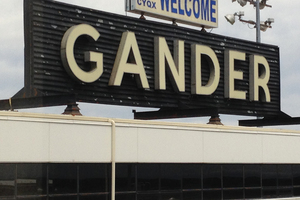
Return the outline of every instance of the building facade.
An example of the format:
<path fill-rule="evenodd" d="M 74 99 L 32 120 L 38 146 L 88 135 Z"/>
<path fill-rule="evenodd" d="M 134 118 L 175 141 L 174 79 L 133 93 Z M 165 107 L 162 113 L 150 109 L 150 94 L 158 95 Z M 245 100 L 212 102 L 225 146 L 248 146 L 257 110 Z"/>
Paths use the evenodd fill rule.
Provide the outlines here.
<path fill-rule="evenodd" d="M 155 122 L 54 115 L 27 114 L 15 112 L 0 112 L 0 122 L 1 126 L 0 139 L 0 199 L 51 199 L 92 200 L 96 199 L 139 200 L 165 200 L 176 199 L 180 200 L 229 199 L 297 199 L 300 195 L 300 176 L 299 151 L 300 134 L 296 131 L 275 130 L 258 128 L 248 128 L 178 123 Z"/>

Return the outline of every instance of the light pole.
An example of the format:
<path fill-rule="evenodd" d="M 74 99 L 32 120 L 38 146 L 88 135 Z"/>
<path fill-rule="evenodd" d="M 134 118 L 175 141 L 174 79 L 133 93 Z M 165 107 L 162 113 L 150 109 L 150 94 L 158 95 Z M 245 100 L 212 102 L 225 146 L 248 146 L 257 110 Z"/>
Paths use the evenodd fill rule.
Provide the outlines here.
<path fill-rule="evenodd" d="M 256 0 L 256 42 L 261 43 L 261 39 L 260 24 L 260 11 L 259 4 L 260 4 L 259 0 Z"/>
<path fill-rule="evenodd" d="M 268 27 L 269 28 L 272 28 L 271 23 L 275 22 L 273 18 L 270 18 L 263 23 L 260 22 L 260 9 L 262 9 L 266 6 L 269 7 L 273 7 L 265 3 L 268 0 L 255 0 L 257 1 L 251 0 L 232 0 L 232 2 L 233 2 L 237 1 L 242 7 L 244 6 L 249 2 L 255 6 L 256 8 L 256 20 L 255 22 L 251 20 L 246 20 L 242 19 L 242 16 L 244 16 L 244 12 L 240 11 L 233 14 L 229 14 L 224 17 L 228 20 L 226 21 L 230 22 L 233 25 L 235 22 L 235 16 L 237 16 L 239 17 L 239 21 L 250 24 L 255 26 L 256 30 L 256 42 L 259 43 L 261 42 L 261 31 L 266 31 Z"/>

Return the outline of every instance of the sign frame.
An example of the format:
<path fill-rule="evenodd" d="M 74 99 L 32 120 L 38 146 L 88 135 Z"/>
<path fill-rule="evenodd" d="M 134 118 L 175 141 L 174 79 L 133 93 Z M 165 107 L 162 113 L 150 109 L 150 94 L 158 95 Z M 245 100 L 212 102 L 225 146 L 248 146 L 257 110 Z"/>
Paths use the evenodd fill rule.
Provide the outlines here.
<path fill-rule="evenodd" d="M 177 0 L 179 1 L 167 0 L 126 0 L 126 11 L 133 13 L 142 15 L 144 14 L 148 16 L 157 18 L 165 20 L 169 20 L 176 23 L 178 22 L 184 24 L 189 25 L 206 28 L 218 28 L 218 0 Z"/>
<path fill-rule="evenodd" d="M 211 109 L 213 113 L 254 116 L 277 116 L 280 112 L 280 75 L 279 46 L 257 43 L 210 33 L 206 33 L 193 29 L 169 25 L 162 23 L 128 17 L 52 1 L 29 0 L 24 2 L 25 26 L 25 87 L 13 97 L 13 100 L 23 98 L 32 102 L 27 102 L 30 107 L 51 106 L 77 102 L 82 102 L 117 105 L 158 108 L 165 110 L 205 110 L 206 114 Z M 64 68 L 60 53 L 62 38 L 71 27 L 85 23 L 94 27 L 100 34 L 99 39 L 92 39 L 86 36 L 76 41 L 74 52 L 77 62 L 82 68 L 86 68 L 84 57 L 86 51 L 93 51 L 103 55 L 103 73 L 99 79 L 91 83 L 84 83 L 73 79 Z M 166 89 L 155 89 L 155 71 L 154 67 L 155 55 L 155 37 L 161 37 L 166 41 L 167 49 L 174 58 L 175 40 L 184 41 L 186 86 L 184 91 L 175 91 L 170 78 L 166 76 Z M 149 83 L 149 88 L 145 89 L 137 87 L 137 83 L 133 74 L 127 73 L 124 76 L 120 86 L 110 86 L 109 82 L 116 60 L 123 34 L 128 32 L 134 33 Z M 195 45 L 205 46 L 212 50 L 220 64 L 220 80 L 216 91 L 211 95 L 202 95 L 192 94 L 191 81 L 192 52 Z M 251 101 L 249 94 L 249 64 L 254 55 L 265 57 L 270 66 L 270 80 L 268 84 L 271 102 Z M 246 91 L 246 100 L 225 97 L 224 90 L 226 80 L 225 71 L 225 54 L 230 50 L 237 51 L 245 55 L 245 59 L 236 59 L 237 68 L 232 71 L 243 71 L 243 78 L 234 82 L 236 90 Z M 204 81 L 209 79 L 210 69 L 209 59 L 203 59 Z M 54 101 L 60 96 L 64 96 L 64 101 Z M 132 56 L 127 58 L 131 62 Z"/>

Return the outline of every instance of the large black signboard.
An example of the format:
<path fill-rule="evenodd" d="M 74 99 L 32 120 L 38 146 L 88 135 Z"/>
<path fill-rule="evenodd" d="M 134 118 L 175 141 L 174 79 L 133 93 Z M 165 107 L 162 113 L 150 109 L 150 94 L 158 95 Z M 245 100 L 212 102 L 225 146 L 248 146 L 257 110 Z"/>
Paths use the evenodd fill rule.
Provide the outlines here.
<path fill-rule="evenodd" d="M 40 96 L 45 97 L 72 95 L 77 102 L 84 102 L 119 105 L 149 107 L 171 109 L 217 109 L 219 113 L 263 116 L 276 115 L 280 112 L 280 83 L 279 50 L 277 46 L 256 43 L 199 31 L 192 29 L 161 23 L 118 15 L 51 1 L 31 0 L 25 2 L 25 60 L 25 85 L 21 95 L 28 97 Z M 100 64 L 102 58 L 102 67 L 103 71 L 98 78 L 89 82 L 82 80 L 72 73 L 68 66 L 64 57 L 66 53 L 62 44 L 62 40 L 67 37 L 72 27 L 90 28 L 99 33 L 99 37 L 95 39 L 88 35 L 82 35 L 74 41 L 74 52 L 75 62 L 83 72 L 90 72 L 95 63 L 90 62 L 85 52 L 94 52 Z M 137 68 L 142 61 L 143 68 L 139 73 L 132 73 L 125 70 L 121 74 L 122 60 L 124 65 L 124 54 L 127 63 Z M 179 75 L 183 82 L 174 78 L 177 72 L 169 68 L 172 63 L 178 64 L 184 62 L 183 74 Z M 195 84 L 199 84 L 199 76 L 201 80 L 201 86 L 211 87 L 206 95 L 196 91 Z M 120 72 L 122 78 L 119 85 L 114 81 L 115 75 Z M 166 43 L 168 48 L 160 49 Z M 166 71 L 165 75 L 160 73 L 162 69 Z M 171 57 L 166 58 L 169 50 Z M 136 41 L 138 47 L 133 47 Z M 159 62 L 165 63 L 163 67 Z M 215 86 L 210 86 L 213 81 Z M 143 84 L 141 79 L 146 80 Z"/>

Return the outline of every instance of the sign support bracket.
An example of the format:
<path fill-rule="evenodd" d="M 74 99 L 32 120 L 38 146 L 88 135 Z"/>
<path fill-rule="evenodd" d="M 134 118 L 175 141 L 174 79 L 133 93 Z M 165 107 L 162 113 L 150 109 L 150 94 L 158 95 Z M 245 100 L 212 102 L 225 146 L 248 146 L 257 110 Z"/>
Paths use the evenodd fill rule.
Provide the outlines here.
<path fill-rule="evenodd" d="M 280 112 L 279 115 L 272 117 L 264 117 L 263 119 L 245 120 L 239 120 L 239 126 L 247 126 L 251 127 L 258 126 L 270 126 L 289 125 L 299 125 L 300 123 L 300 117 L 292 117 L 287 114 L 283 112 Z"/>
<path fill-rule="evenodd" d="M 33 97 L 17 98 L 13 98 L 15 97 L 8 99 L 0 100 L 0 110 L 6 110 L 23 109 L 30 108 L 45 107 L 56 106 L 67 105 L 72 103 L 76 103 L 76 95 L 70 94 L 66 95 L 43 96 Z"/>
<path fill-rule="evenodd" d="M 137 112 L 134 109 L 133 111 L 134 115 L 134 119 L 144 120 L 163 119 L 182 118 L 196 117 L 213 116 L 218 116 L 219 112 L 220 111 L 216 108 L 212 108 L 192 109 L 174 109 L 171 108 L 167 109 L 160 109 L 157 111 Z"/>

